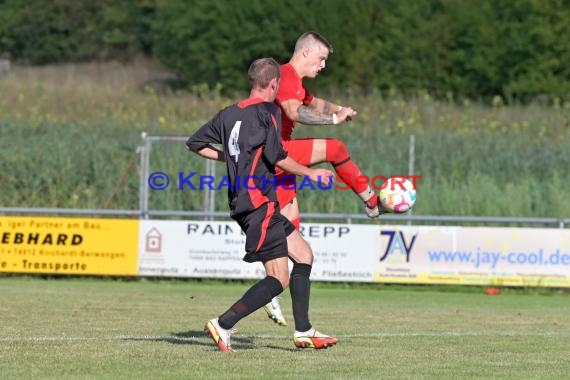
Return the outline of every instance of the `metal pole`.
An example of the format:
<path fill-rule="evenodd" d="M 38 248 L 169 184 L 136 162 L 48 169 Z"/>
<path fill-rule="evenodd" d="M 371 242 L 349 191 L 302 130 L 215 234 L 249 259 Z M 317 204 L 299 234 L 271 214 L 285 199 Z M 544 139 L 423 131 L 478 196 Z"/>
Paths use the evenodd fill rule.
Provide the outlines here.
<path fill-rule="evenodd" d="M 213 190 L 207 189 L 210 194 L 209 204 L 208 211 L 213 213 L 215 210 L 215 190 Z M 210 175 L 212 175 L 215 179 L 216 171 L 216 161 L 212 160 L 207 160 L 210 164 Z"/>
<path fill-rule="evenodd" d="M 410 135 L 409 144 L 408 166 L 408 176 L 413 175 L 414 175 L 415 163 L 415 137 L 412 133 L 412 135 Z M 410 219 L 407 224 L 411 226 L 412 222 Z M 410 216 L 413 212 L 413 210 L 410 210 L 409 212 Z"/>
<path fill-rule="evenodd" d="M 206 213 L 213 213 L 215 209 L 215 190 L 208 188 L 204 188 L 204 201 L 203 208 Z M 215 166 L 216 162 L 213 160 L 205 160 L 205 175 L 215 178 Z M 205 216 L 204 220 L 213 220 L 213 217 Z"/>
<path fill-rule="evenodd" d="M 141 181 L 142 185 L 141 213 L 141 218 L 148 219 L 148 214 L 149 194 L 147 181 L 149 176 L 149 164 L 150 158 L 151 142 L 146 133 L 147 132 L 143 132 L 142 137 L 144 142 L 144 146 L 142 156 L 142 165 L 141 172 L 143 177 Z"/>
<path fill-rule="evenodd" d="M 140 155 L 140 162 L 139 177 L 140 175 L 139 184 L 139 203 L 140 217 L 143 217 L 144 213 L 144 204 L 143 200 L 145 197 L 146 182 L 145 178 L 144 169 L 145 157 L 144 159 L 145 153 L 145 147 L 144 145 L 146 134 L 144 131 L 141 135 L 143 141 L 143 145 L 138 147 L 137 151 Z"/>
<path fill-rule="evenodd" d="M 415 154 L 415 137 L 414 135 L 410 135 L 409 144 L 409 154 L 408 171 L 408 175 L 412 175 L 414 174 Z"/>

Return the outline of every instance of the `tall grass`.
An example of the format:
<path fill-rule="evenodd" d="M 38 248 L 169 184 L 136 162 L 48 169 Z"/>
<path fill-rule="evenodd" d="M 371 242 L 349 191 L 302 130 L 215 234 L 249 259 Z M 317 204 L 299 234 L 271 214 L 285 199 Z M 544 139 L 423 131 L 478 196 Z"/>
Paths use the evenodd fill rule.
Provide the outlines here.
<path fill-rule="evenodd" d="M 7 76 L 0 78 L 0 205 L 11 206 L 137 209 L 138 205 L 139 165 L 136 151 L 142 131 L 159 134 L 188 135 L 207 120 L 219 109 L 236 100 L 205 91 L 161 93 L 146 84 L 149 80 L 172 77 L 169 72 L 151 63 L 142 61 L 129 65 L 114 63 L 32 67 L 17 67 Z M 570 145 L 570 104 L 503 105 L 498 99 L 490 106 L 472 102 L 434 99 L 424 93 L 406 101 L 396 94 L 359 96 L 348 93 L 328 95 L 333 99 L 357 109 L 360 115 L 351 123 L 339 126 L 299 126 L 295 133 L 299 137 L 335 137 L 344 141 L 364 173 L 369 176 L 419 174 L 416 214 L 449 215 L 526 216 L 570 216 L 570 203 L 566 201 L 566 186 L 570 181 L 568 149 Z M 203 208 L 203 192 L 176 189 L 177 172 L 203 172 L 204 161 L 186 151 L 182 143 L 159 143 L 154 145 L 151 155 L 151 171 L 163 171 L 171 176 L 171 185 L 166 191 L 150 191 L 151 209 L 198 210 Z M 362 205 L 350 191 L 305 191 L 299 193 L 302 211 L 360 213 Z M 408 146 L 411 133 L 416 139 L 414 173 L 408 173 Z M 226 191 L 216 192 L 216 208 L 227 210 Z M 217 175 L 223 174 L 224 166 L 217 164 Z"/>

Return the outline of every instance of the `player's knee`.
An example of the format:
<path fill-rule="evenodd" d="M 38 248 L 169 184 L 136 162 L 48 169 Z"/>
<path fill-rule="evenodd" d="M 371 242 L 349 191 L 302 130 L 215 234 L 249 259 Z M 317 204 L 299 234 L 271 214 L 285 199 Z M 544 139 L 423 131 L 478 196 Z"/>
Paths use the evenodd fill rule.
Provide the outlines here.
<path fill-rule="evenodd" d="M 337 165 L 345 161 L 350 158 L 350 154 L 346 146 L 342 141 L 335 139 L 326 139 L 326 160 L 332 164 Z"/>
<path fill-rule="evenodd" d="M 289 283 L 289 272 L 288 267 L 279 268 L 278 270 L 274 270 L 276 269 L 272 267 L 266 267 L 266 275 L 268 278 L 272 278 L 280 283 L 282 288 L 284 289 L 288 287 Z"/>
<path fill-rule="evenodd" d="M 308 244 L 298 250 L 297 255 L 298 259 L 297 261 L 298 263 L 311 265 L 313 264 L 313 260 L 314 258 L 312 250 Z"/>

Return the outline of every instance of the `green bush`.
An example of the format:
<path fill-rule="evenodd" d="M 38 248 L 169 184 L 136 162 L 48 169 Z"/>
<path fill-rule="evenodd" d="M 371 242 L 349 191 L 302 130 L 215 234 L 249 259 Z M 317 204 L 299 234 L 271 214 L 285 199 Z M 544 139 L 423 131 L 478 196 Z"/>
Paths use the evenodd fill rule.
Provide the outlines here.
<path fill-rule="evenodd" d="M 448 97 L 490 100 L 497 95 L 508 101 L 530 101 L 537 97 L 551 102 L 557 98 L 570 100 L 570 2 L 563 0 L 479 0 L 418 0 L 410 1 L 388 0 L 315 0 L 251 1 L 169 0 L 103 0 L 95 2 L 86 0 L 2 0 L 0 4 L 0 55 L 7 53 L 17 60 L 38 64 L 99 59 L 126 59 L 141 53 L 150 54 L 175 71 L 193 88 L 222 90 L 227 93 L 247 89 L 245 73 L 251 61 L 261 56 L 272 56 L 284 63 L 288 59 L 298 36 L 308 30 L 317 30 L 326 36 L 336 49 L 319 81 L 308 83 L 309 88 L 316 90 L 346 88 L 366 93 L 398 91 L 409 97 L 423 91 L 442 98 Z"/>
<path fill-rule="evenodd" d="M 336 49 L 319 81 L 307 83 L 310 89 L 353 88 L 364 92 L 397 90 L 409 96 L 424 90 L 441 98 L 446 96 L 490 99 L 498 94 L 508 101 L 517 100 L 528 101 L 537 96 L 547 96 L 568 99 L 570 95 L 570 25 L 570 3 L 559 0 L 546 1 L 530 0 L 517 1 L 421 0 L 406 2 L 394 0 L 348 2 L 339 0 L 263 2 L 256 0 L 246 2 L 230 1 L 221 3 L 204 0 L 159 2 L 156 12 L 154 52 L 159 59 L 176 70 L 191 83 L 205 83 L 212 88 L 220 84 L 227 90 L 240 90 L 246 88 L 245 70 L 252 60 L 260 56 L 272 56 L 283 62 L 289 58 L 296 38 L 306 30 L 317 30 L 326 36 Z"/>
<path fill-rule="evenodd" d="M 148 48 L 148 17 L 148 5 L 138 0 L 124 0 L 120 1 L 106 0 L 95 1 L 83 0 L 64 0 L 54 1 L 32 0 L 5 0 L 0 3 L 0 53 L 7 52 L 15 59 L 34 64 L 43 64 L 57 62 L 118 58 L 122 59 L 129 58 Z"/>

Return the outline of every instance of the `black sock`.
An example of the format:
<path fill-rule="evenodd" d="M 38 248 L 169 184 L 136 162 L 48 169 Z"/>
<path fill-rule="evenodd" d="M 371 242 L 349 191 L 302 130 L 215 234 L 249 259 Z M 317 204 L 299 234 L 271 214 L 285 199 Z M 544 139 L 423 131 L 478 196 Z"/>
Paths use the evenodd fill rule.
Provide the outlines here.
<path fill-rule="evenodd" d="M 302 332 L 310 330 L 312 326 L 309 321 L 309 317 L 308 313 L 309 309 L 310 283 L 310 275 L 312 266 L 308 264 L 294 263 L 290 278 L 290 290 L 292 301 L 292 307 L 296 330 Z"/>
<path fill-rule="evenodd" d="M 281 283 L 274 277 L 268 276 L 255 284 L 229 309 L 219 317 L 218 324 L 224 329 L 231 329 L 240 320 L 268 303 L 272 300 L 272 298 L 280 294 L 283 290 Z"/>

